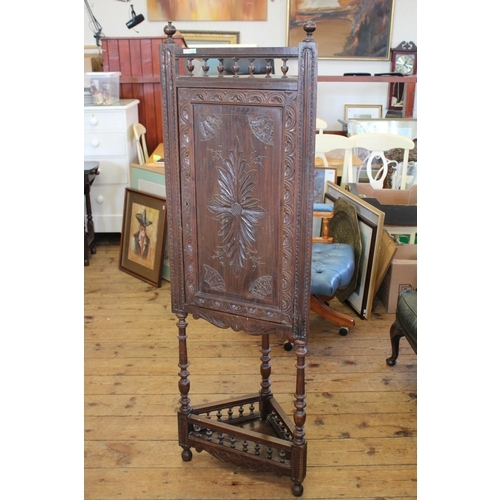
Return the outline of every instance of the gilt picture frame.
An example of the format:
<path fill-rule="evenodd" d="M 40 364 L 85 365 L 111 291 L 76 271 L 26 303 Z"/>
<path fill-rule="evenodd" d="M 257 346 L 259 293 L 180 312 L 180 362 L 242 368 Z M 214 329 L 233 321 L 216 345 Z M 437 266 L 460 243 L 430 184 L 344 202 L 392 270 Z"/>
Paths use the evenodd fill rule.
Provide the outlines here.
<path fill-rule="evenodd" d="M 161 197 L 126 187 L 120 247 L 119 269 L 152 285 L 157 287 L 161 286 L 165 241 L 166 199 Z"/>
<path fill-rule="evenodd" d="M 394 0 L 345 0 L 341 2 L 337 0 L 288 0 L 287 9 L 287 32 L 286 42 L 288 46 L 295 46 L 304 39 L 303 24 L 310 19 L 316 24 L 316 29 L 313 35 L 318 44 L 318 59 L 361 60 L 389 60 L 391 43 L 394 12 Z"/>
<path fill-rule="evenodd" d="M 181 33 L 188 47 L 197 47 L 215 44 L 219 45 L 234 44 L 239 44 L 240 36 L 240 31 L 210 31 L 188 30 L 180 30 Z"/>
<path fill-rule="evenodd" d="M 370 320 L 376 288 L 381 244 L 384 228 L 385 214 L 357 196 L 331 182 L 327 182 L 327 190 L 325 194 L 325 203 L 334 202 L 340 198 L 344 199 L 355 206 L 361 235 L 362 245 L 360 269 L 358 275 L 358 282 L 356 288 L 346 301 L 362 318 Z"/>

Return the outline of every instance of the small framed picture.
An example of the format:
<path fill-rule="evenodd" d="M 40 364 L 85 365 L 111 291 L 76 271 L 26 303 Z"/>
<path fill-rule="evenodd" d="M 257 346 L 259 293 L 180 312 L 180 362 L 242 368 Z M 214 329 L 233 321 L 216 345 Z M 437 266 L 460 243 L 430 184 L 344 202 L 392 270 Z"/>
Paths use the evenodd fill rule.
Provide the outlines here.
<path fill-rule="evenodd" d="M 368 104 L 345 104 L 344 109 L 344 120 L 355 119 L 378 119 L 382 118 L 382 105 Z"/>
<path fill-rule="evenodd" d="M 126 188 L 120 250 L 119 269 L 157 287 L 161 287 L 163 259 L 165 240 L 166 199 L 134 189 Z"/>

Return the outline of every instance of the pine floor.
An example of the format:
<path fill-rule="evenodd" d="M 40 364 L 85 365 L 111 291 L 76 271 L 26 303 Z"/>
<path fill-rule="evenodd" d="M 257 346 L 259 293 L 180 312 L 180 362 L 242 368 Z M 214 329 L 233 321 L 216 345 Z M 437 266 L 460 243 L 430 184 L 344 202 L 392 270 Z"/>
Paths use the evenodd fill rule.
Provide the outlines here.
<path fill-rule="evenodd" d="M 169 283 L 165 281 L 158 289 L 118 270 L 119 239 L 110 237 L 97 240 L 97 251 L 84 271 L 85 371 L 84 397 L 85 500 L 214 499 L 292 499 L 290 478 L 248 471 L 232 464 L 221 462 L 204 452 L 194 454 L 191 462 L 183 463 L 177 442 L 178 366 L 176 317 L 170 313 Z M 338 335 L 336 327 L 312 313 L 306 372 L 307 402 L 306 438 L 308 442 L 308 463 L 302 499 L 383 500 L 417 499 L 417 357 L 403 338 L 396 367 L 389 368 L 384 361 L 390 353 L 389 328 L 394 319 L 376 299 L 372 319 L 368 321 L 357 319 L 356 327 L 345 337 Z M 260 339 L 244 333 L 218 329 L 203 321 L 188 317 L 188 349 L 192 405 L 259 391 Z M 282 338 L 272 337 L 272 391 L 284 410 L 292 417 L 295 385 L 295 355 L 282 349 Z M 336 303 L 338 309 L 351 314 L 349 307 Z"/>

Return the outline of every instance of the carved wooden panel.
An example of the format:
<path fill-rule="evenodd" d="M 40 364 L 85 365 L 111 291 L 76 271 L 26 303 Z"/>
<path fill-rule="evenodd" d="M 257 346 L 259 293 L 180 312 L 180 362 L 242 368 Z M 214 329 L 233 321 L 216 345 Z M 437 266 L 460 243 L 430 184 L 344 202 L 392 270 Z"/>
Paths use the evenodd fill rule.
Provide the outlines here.
<path fill-rule="evenodd" d="M 285 214 L 292 212 L 293 194 L 291 190 L 296 173 L 293 159 L 296 145 L 291 133 L 297 126 L 297 110 L 294 104 L 294 95 L 275 92 L 254 92 L 247 94 L 236 90 L 224 91 L 201 91 L 197 89 L 183 89 L 179 93 L 180 125 L 180 156 L 186 160 L 183 165 L 182 206 L 193 206 L 184 225 L 185 242 L 192 251 L 185 258 L 186 304 L 274 322 L 291 324 L 293 283 L 292 255 L 295 236 L 291 218 Z M 275 224 L 275 220 L 284 220 L 282 232 Z M 191 146 L 193 150 L 193 161 L 189 161 Z M 191 184 L 191 179 L 196 179 L 195 190 Z"/>
<path fill-rule="evenodd" d="M 306 72 L 312 72 L 314 86 L 316 81 L 315 56 L 305 43 L 300 52 L 296 48 L 282 49 L 270 56 L 282 56 L 282 76 L 196 76 L 190 72 L 190 58 L 167 42 L 162 49 L 163 63 L 167 69 L 164 75 L 165 161 L 170 245 L 173 310 L 191 313 L 221 327 L 261 334 L 273 331 L 297 338 L 307 337 L 310 281 L 310 255 L 315 115 L 315 92 L 305 92 Z M 224 49 L 234 56 L 257 57 L 266 49 Z M 223 49 L 204 49 L 198 56 L 223 61 Z M 298 60 L 300 77 L 289 77 L 287 62 L 291 57 Z M 176 73 L 178 60 L 186 69 L 187 77 Z"/>

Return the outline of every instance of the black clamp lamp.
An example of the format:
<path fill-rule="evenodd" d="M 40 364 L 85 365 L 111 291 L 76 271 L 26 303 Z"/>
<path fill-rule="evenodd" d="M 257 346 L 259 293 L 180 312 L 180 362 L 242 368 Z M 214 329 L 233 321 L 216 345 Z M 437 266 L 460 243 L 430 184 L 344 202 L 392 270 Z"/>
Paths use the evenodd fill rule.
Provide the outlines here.
<path fill-rule="evenodd" d="M 131 19 L 125 23 L 128 29 L 129 29 L 133 28 L 145 20 L 144 16 L 142 14 L 136 15 L 135 11 L 134 10 L 133 5 L 131 5 Z"/>

